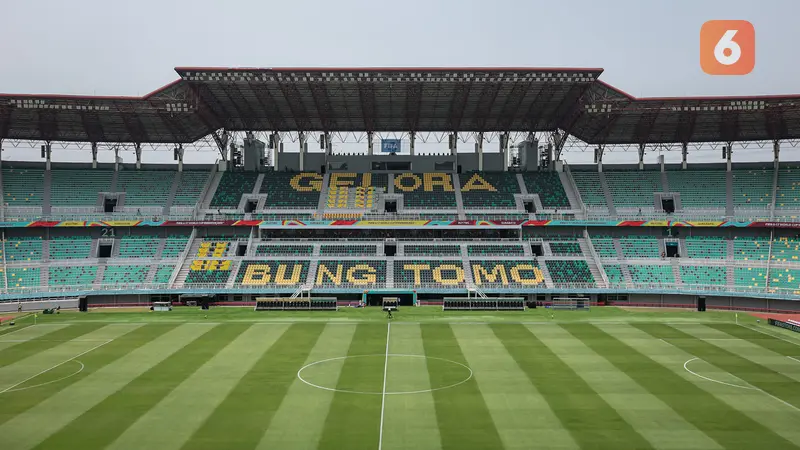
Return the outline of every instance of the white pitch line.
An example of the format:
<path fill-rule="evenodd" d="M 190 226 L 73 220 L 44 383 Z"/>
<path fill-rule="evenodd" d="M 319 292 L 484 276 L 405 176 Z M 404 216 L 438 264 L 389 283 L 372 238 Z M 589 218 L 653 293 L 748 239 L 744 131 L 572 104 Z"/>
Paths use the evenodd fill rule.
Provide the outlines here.
<path fill-rule="evenodd" d="M 738 324 L 738 325 L 756 332 L 775 338 L 795 345 L 800 346 L 800 343 L 788 339 L 778 335 L 772 333 L 768 333 L 762 330 L 760 330 L 754 327 L 740 324 Z"/>
<path fill-rule="evenodd" d="M 92 348 L 70 358 L 49 368 L 42 371 L 19 382 L 1 391 L 0 390 L 0 394 L 2 394 L 13 389 L 18 386 L 45 373 L 71 361 L 92 351 L 113 341 L 115 339 L 110 339 Z"/>
<path fill-rule="evenodd" d="M 790 359 L 791 359 L 799 363 L 800 363 L 800 359 L 794 358 L 796 357 L 788 356 L 786 357 Z"/>
<path fill-rule="evenodd" d="M 378 450 L 382 450 L 382 442 L 384 419 L 385 406 L 386 392 L 388 365 L 389 349 L 390 331 L 391 323 L 387 323 L 387 336 L 386 340 L 385 361 L 383 381 L 382 394 L 381 413 L 380 420 L 379 439 L 379 443 Z"/>

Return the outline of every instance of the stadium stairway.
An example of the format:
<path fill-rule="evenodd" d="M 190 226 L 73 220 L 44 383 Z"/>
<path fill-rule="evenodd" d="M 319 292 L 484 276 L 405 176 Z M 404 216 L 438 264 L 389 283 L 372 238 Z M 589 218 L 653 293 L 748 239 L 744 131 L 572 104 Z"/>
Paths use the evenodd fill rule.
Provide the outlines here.
<path fill-rule="evenodd" d="M 542 273 L 545 282 L 545 286 L 549 288 L 554 288 L 554 283 L 546 263 L 543 259 L 537 257 L 538 267 Z"/>
<path fill-rule="evenodd" d="M 93 283 L 93 287 L 97 289 L 102 285 L 104 274 L 107 264 L 107 259 L 103 258 L 104 259 L 100 259 L 97 265 L 96 275 Z"/>
<path fill-rule="evenodd" d="M 735 214 L 733 198 L 733 177 L 732 173 L 729 169 L 726 173 L 726 216 L 732 216 Z"/>
<path fill-rule="evenodd" d="M 632 285 L 633 283 L 633 278 L 631 274 L 630 270 L 627 264 L 622 264 L 620 267 L 624 280 L 627 284 Z"/>
<path fill-rule="evenodd" d="M 466 213 L 464 208 L 464 204 L 461 189 L 460 176 L 456 175 L 451 175 L 453 185 L 455 192 L 455 196 L 458 218 L 460 220 L 466 220 Z"/>
<path fill-rule="evenodd" d="M 583 254 L 586 258 L 590 271 L 597 282 L 603 281 L 607 288 L 609 282 L 601 261 L 597 258 L 594 257 L 596 254 L 590 240 L 586 238 L 578 238 L 577 240 Z M 588 232 L 584 229 L 584 235 L 588 237 Z"/>
<path fill-rule="evenodd" d="M 242 262 L 241 260 L 237 260 L 232 262 L 231 267 L 231 272 L 227 281 L 225 287 L 229 289 L 233 288 Z"/>
<path fill-rule="evenodd" d="M 43 179 L 42 206 L 42 214 L 46 216 L 50 215 L 52 211 L 51 200 L 51 185 L 52 187 L 51 170 L 45 170 Z"/>
<path fill-rule="evenodd" d="M 680 258 L 672 258 L 671 261 L 672 270 L 674 277 L 676 285 L 681 286 L 683 285 L 680 269 Z"/>
<path fill-rule="evenodd" d="M 608 183 L 603 172 L 599 172 L 598 176 L 608 208 L 609 214 L 614 218 L 617 214 L 616 209 L 613 201 L 613 197 L 609 188 Z"/>
<path fill-rule="evenodd" d="M 559 179 L 560 179 L 572 209 L 578 211 L 583 211 L 585 209 L 580 198 L 577 194 L 577 189 L 572 178 L 570 173 L 566 170 L 559 173 Z M 522 181 L 522 175 L 520 174 L 518 176 Z"/>
<path fill-rule="evenodd" d="M 327 206 L 327 201 L 329 194 L 330 174 L 331 173 L 327 172 L 323 175 L 322 186 L 319 197 L 316 213 L 318 216 L 322 217 Z"/>
<path fill-rule="evenodd" d="M 613 240 L 614 247 L 616 251 L 617 255 L 617 258 L 621 260 L 625 259 L 623 250 L 620 242 L 618 238 L 614 237 Z"/>
<path fill-rule="evenodd" d="M 206 189 L 202 195 L 200 202 L 200 206 L 201 210 L 207 210 L 211 209 L 210 204 L 219 185 L 223 172 L 217 171 L 215 166 L 213 173 Z"/>
<path fill-rule="evenodd" d="M 387 257 L 386 260 L 385 288 L 389 289 L 394 287 L 394 271 L 395 257 Z"/>
<path fill-rule="evenodd" d="M 43 266 L 40 270 L 40 286 L 45 288 L 50 285 L 49 284 L 49 268 L 45 266 Z"/>
<path fill-rule="evenodd" d="M 670 192 L 668 177 L 666 171 L 661 171 L 661 176 L 662 192 Z"/>

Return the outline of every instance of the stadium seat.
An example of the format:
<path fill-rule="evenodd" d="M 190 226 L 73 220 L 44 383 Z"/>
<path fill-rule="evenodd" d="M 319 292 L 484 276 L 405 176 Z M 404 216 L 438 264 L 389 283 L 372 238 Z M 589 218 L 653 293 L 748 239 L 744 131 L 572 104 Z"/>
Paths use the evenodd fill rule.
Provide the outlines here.
<path fill-rule="evenodd" d="M 462 200 L 465 209 L 499 209 L 503 208 L 512 209 L 516 208 L 515 194 L 520 192 L 519 184 L 515 173 L 503 172 L 480 172 L 476 171 L 459 174 Z"/>
<path fill-rule="evenodd" d="M 255 254 L 258 256 L 310 256 L 313 252 L 313 246 L 309 245 L 281 245 L 259 244 L 256 248 Z"/>
<path fill-rule="evenodd" d="M 618 257 L 612 236 L 593 234 L 591 236 L 591 240 L 597 254 L 602 258 L 614 258 Z"/>
<path fill-rule="evenodd" d="M 758 289 L 765 289 L 767 286 L 767 271 L 766 267 L 734 267 L 734 282 L 736 286 Z"/>
<path fill-rule="evenodd" d="M 157 236 L 136 235 L 122 236 L 119 241 L 119 258 L 154 258 L 158 249 L 159 239 Z"/>
<path fill-rule="evenodd" d="M 630 235 L 630 236 L 618 238 L 622 249 L 623 256 L 626 258 L 659 258 L 662 252 L 659 248 L 659 241 L 655 236 L 639 235 Z"/>
<path fill-rule="evenodd" d="M 161 257 L 164 258 L 174 258 L 179 256 L 184 251 L 189 240 L 189 235 L 175 234 L 169 234 L 165 239 L 165 243 Z"/>
<path fill-rule="evenodd" d="M 718 236 L 687 236 L 685 240 L 686 248 L 686 256 L 690 258 L 711 259 L 727 259 L 727 240 Z"/>
<path fill-rule="evenodd" d="M 684 285 L 695 285 L 699 286 L 716 285 L 727 285 L 727 268 L 723 266 L 680 266 L 681 279 Z"/>
<path fill-rule="evenodd" d="M 572 175 L 582 200 L 585 205 L 592 206 L 598 206 L 607 207 L 607 203 L 600 181 L 599 175 L 597 171 L 571 171 Z"/>
<path fill-rule="evenodd" d="M 40 276 L 41 272 L 39 267 L 30 267 L 25 266 L 21 267 L 7 267 L 8 280 L 7 278 L 9 288 L 19 288 L 36 287 L 40 286 L 41 281 Z"/>
<path fill-rule="evenodd" d="M 744 236 L 734 236 L 734 259 L 739 260 L 767 260 L 769 257 L 769 237 L 759 238 Z"/>
<path fill-rule="evenodd" d="M 249 194 L 253 192 L 258 176 L 258 174 L 250 172 L 224 172 L 221 177 L 218 186 L 210 203 L 210 208 L 227 209 L 236 209 L 239 205 L 243 194 Z"/>
<path fill-rule="evenodd" d="M 524 172 L 523 179 L 529 194 L 538 194 L 543 207 L 546 209 L 558 209 L 562 210 L 572 208 L 559 176 L 557 172 Z"/>
<path fill-rule="evenodd" d="M 294 259 L 290 260 L 247 260 L 242 262 L 235 278 L 235 283 L 246 287 L 275 285 L 273 286 L 297 287 L 307 282 L 310 263 L 307 259 Z"/>
<path fill-rule="evenodd" d="M 61 237 L 53 237 L 49 242 L 49 255 L 51 260 L 78 259 L 83 259 L 91 257 L 92 238 L 88 236 L 65 236 Z"/>
<path fill-rule="evenodd" d="M 648 265 L 630 264 L 628 268 L 634 283 L 657 284 L 665 284 L 674 285 L 675 281 L 673 270 L 671 265 Z"/>
<path fill-rule="evenodd" d="M 174 180 L 177 175 L 177 171 L 161 170 L 124 170 L 119 172 L 118 179 L 117 190 L 126 193 L 125 198 L 125 206 L 161 206 L 165 205 L 168 199 Z"/>
<path fill-rule="evenodd" d="M 8 237 L 4 244 L 5 252 L 5 258 L 8 263 L 30 261 L 37 261 L 42 259 L 42 237 L 20 237 L 16 238 Z M 0 249 L 0 255 L 3 253 Z"/>
<path fill-rule="evenodd" d="M 800 240 L 793 238 L 785 237 L 781 237 L 772 241 L 771 261 L 780 262 L 796 262 L 800 261 Z"/>
<path fill-rule="evenodd" d="M 93 284 L 97 274 L 97 266 L 51 266 L 49 269 L 49 284 L 55 286 L 89 286 Z"/>
<path fill-rule="evenodd" d="M 800 269 L 792 269 L 780 267 L 772 267 L 769 273 L 769 288 L 771 292 L 779 291 L 781 290 L 790 291 L 794 295 L 800 294 Z"/>
<path fill-rule="evenodd" d="M 320 248 L 321 255 L 326 256 L 349 256 L 372 255 L 376 255 L 377 251 L 377 245 L 371 245 L 349 244 L 347 245 L 322 245 Z"/>
<path fill-rule="evenodd" d="M 119 283 L 124 284 L 139 284 L 144 282 L 150 267 L 146 265 L 110 265 L 106 266 L 102 276 L 102 284 L 115 284 Z"/>
<path fill-rule="evenodd" d="M 544 277 L 536 261 L 520 259 L 518 260 L 470 260 L 469 264 L 475 286 L 492 287 L 501 287 L 510 285 L 527 286 L 539 286 L 544 287 L 545 284 Z"/>
<path fill-rule="evenodd" d="M 763 169 L 732 170 L 733 184 L 733 202 L 735 206 L 769 207 L 772 201 L 773 171 L 771 168 L 761 168 Z"/>
<path fill-rule="evenodd" d="M 386 260 L 321 260 L 318 265 L 314 280 L 314 286 L 325 287 L 352 286 L 374 287 L 379 283 L 383 283 L 386 278 Z"/>
<path fill-rule="evenodd" d="M 404 254 L 410 256 L 460 256 L 461 252 L 459 245 L 447 245 L 425 244 L 405 244 L 403 247 Z"/>
<path fill-rule="evenodd" d="M 604 265 L 604 269 L 607 277 L 610 284 L 615 285 L 621 285 L 626 282 L 620 265 Z"/>
<path fill-rule="evenodd" d="M 549 244 L 551 252 L 555 255 L 564 256 L 582 256 L 582 251 L 580 245 L 576 242 L 550 242 Z"/>
<path fill-rule="evenodd" d="M 666 171 L 667 175 L 670 191 L 680 193 L 681 204 L 684 208 L 725 207 L 726 203 L 727 172 L 721 168 L 720 170 L 680 170 Z"/>
<path fill-rule="evenodd" d="M 467 248 L 469 256 L 504 256 L 508 255 L 517 256 L 523 256 L 524 252 L 523 247 L 519 245 L 469 245 Z"/>
<path fill-rule="evenodd" d="M 394 281 L 395 287 L 405 287 L 410 288 L 425 285 L 437 288 L 463 286 L 465 280 L 465 276 L 461 260 L 445 260 L 437 259 L 435 260 L 395 260 L 394 265 Z"/>
<path fill-rule="evenodd" d="M 170 265 L 159 265 L 156 270 L 153 281 L 153 283 L 158 283 L 163 284 L 168 283 L 175 268 L 174 266 Z"/>
<path fill-rule="evenodd" d="M 200 171 L 185 171 L 181 173 L 181 178 L 172 205 L 175 206 L 193 206 L 201 200 L 200 197 L 210 176 L 210 172 Z"/>
<path fill-rule="evenodd" d="M 111 182 L 114 171 L 97 169 L 53 169 L 51 173 L 51 205 L 56 206 L 96 206 L 98 202 L 98 193 L 103 192 L 109 192 L 111 188 Z"/>
<path fill-rule="evenodd" d="M 394 193 L 403 195 L 403 202 L 404 208 L 413 209 L 455 209 L 457 205 L 451 175 L 446 173 L 404 173 L 395 175 L 394 180 Z"/>
<path fill-rule="evenodd" d="M 317 173 L 309 172 L 269 172 L 264 175 L 264 179 L 259 192 L 268 195 L 264 205 L 264 209 L 316 209 L 318 206 L 320 193 L 322 189 L 323 176 Z"/>
<path fill-rule="evenodd" d="M 223 284 L 227 282 L 231 272 L 231 260 L 193 260 L 185 280 L 185 284 Z"/>
<path fill-rule="evenodd" d="M 612 196 L 615 207 L 654 207 L 654 193 L 664 191 L 661 181 L 661 173 L 656 171 L 628 170 L 630 171 L 604 171 L 605 177 L 610 192 Z"/>
<path fill-rule="evenodd" d="M 546 263 L 551 278 L 554 283 L 569 283 L 594 284 L 595 280 L 585 260 L 547 260 Z"/>
<path fill-rule="evenodd" d="M 17 168 L 7 167 L 4 163 L 4 168 L 2 169 L 3 183 L 4 202 L 10 206 L 41 206 L 43 202 L 44 170 L 31 168 Z"/>

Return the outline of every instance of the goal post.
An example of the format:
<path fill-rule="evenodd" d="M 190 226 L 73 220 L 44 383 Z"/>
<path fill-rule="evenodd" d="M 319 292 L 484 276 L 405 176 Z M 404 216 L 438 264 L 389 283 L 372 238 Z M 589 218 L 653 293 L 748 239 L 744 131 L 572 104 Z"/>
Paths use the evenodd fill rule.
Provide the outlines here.
<path fill-rule="evenodd" d="M 555 310 L 584 310 L 588 311 L 590 308 L 590 298 L 584 297 L 553 297 L 552 299 L 551 308 Z"/>

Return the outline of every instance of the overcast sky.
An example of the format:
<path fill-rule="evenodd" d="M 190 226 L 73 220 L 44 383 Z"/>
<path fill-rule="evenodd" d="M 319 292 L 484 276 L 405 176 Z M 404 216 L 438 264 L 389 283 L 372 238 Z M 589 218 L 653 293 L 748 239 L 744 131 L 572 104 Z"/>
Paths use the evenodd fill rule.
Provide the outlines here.
<path fill-rule="evenodd" d="M 92 0 L 39 0 L 24 2 L 0 1 L 0 91 L 8 93 L 48 93 L 114 95 L 143 95 L 178 78 L 173 66 L 284 67 L 432 66 L 437 67 L 507 66 L 528 67 L 597 67 L 606 69 L 600 79 L 635 96 L 800 94 L 800 61 L 797 46 L 800 41 L 800 1 L 784 0 L 607 0 L 529 1 L 509 0 L 407 0 L 403 2 L 384 2 L 379 0 L 283 1 L 138 0 L 129 2 Z M 756 27 L 756 67 L 750 75 L 737 77 L 712 77 L 700 70 L 698 47 L 700 26 L 711 19 L 745 19 Z"/>

